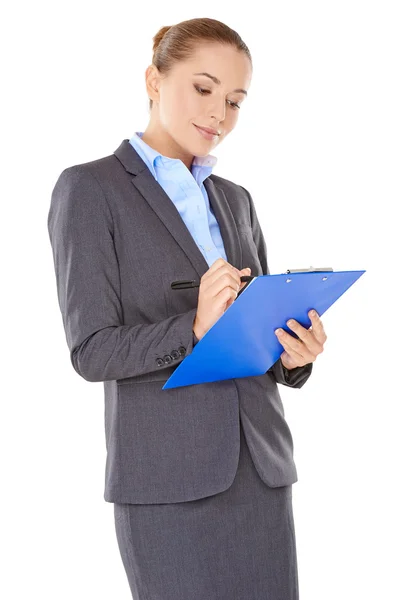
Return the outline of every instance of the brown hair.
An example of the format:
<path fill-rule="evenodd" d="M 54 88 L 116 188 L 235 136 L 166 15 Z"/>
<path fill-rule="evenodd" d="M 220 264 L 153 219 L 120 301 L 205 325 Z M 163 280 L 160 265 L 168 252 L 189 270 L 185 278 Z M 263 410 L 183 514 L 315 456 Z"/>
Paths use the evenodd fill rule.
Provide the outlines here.
<path fill-rule="evenodd" d="M 205 42 L 214 42 L 231 45 L 239 51 L 244 52 L 252 63 L 250 51 L 238 33 L 222 22 L 211 18 L 196 18 L 180 22 L 172 26 L 163 26 L 153 38 L 153 57 L 152 62 L 162 74 L 167 74 L 176 62 L 180 61 L 184 61 L 190 58 L 197 44 Z M 151 98 L 149 105 L 151 110 L 153 102 Z"/>

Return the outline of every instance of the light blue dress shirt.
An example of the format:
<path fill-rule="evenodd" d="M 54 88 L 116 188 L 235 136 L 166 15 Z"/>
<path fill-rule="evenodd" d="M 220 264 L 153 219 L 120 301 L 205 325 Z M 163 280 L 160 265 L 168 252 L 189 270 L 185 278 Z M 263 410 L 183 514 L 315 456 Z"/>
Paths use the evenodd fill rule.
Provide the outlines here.
<path fill-rule="evenodd" d="M 206 189 L 203 182 L 211 173 L 217 161 L 217 157 L 210 154 L 205 157 L 194 157 L 190 171 L 180 159 L 175 159 L 164 156 L 151 147 L 141 139 L 144 132 L 135 132 L 129 142 L 146 164 L 156 180 L 162 187 L 176 207 L 196 243 L 210 267 L 220 257 L 227 261 L 226 255 L 218 223 L 211 207 Z"/>

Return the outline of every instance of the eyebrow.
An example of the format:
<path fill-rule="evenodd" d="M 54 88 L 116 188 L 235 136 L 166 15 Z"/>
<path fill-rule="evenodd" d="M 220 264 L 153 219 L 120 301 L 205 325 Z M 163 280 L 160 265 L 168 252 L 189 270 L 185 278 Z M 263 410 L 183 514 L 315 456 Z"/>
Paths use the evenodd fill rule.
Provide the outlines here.
<path fill-rule="evenodd" d="M 194 75 L 201 75 L 209 77 L 212 81 L 218 85 L 222 84 L 221 83 L 221 81 L 216 77 L 206 72 L 201 72 L 203 73 L 194 73 Z M 239 88 L 232 91 L 234 92 L 238 92 L 247 95 L 247 91 L 243 89 Z"/>

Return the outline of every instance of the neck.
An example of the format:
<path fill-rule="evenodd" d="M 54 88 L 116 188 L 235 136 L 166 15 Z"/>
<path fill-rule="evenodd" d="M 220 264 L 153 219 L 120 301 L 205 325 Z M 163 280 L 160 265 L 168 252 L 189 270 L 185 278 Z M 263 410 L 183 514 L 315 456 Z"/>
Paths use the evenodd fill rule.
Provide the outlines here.
<path fill-rule="evenodd" d="M 142 140 L 158 152 L 169 158 L 180 159 L 185 164 L 190 172 L 194 156 L 188 153 L 176 143 L 174 139 L 162 128 L 160 124 L 150 121 L 142 136 Z"/>

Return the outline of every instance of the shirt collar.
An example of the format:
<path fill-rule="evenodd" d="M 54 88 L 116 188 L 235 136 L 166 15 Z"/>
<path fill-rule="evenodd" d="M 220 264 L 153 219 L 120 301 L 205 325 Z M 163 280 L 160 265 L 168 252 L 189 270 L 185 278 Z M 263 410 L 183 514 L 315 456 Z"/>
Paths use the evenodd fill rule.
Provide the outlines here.
<path fill-rule="evenodd" d="M 141 139 L 144 132 L 135 132 L 131 139 L 129 140 L 132 146 L 137 149 L 142 158 L 144 158 L 142 152 L 151 165 L 153 175 L 157 181 L 155 166 L 157 160 L 157 166 L 169 170 L 182 166 L 183 164 L 181 160 L 167 157 L 154 149 Z M 205 178 L 209 176 L 213 168 L 217 162 L 217 157 L 213 155 L 209 154 L 203 157 L 195 156 L 192 162 L 191 171 L 196 180 L 201 183 Z"/>

